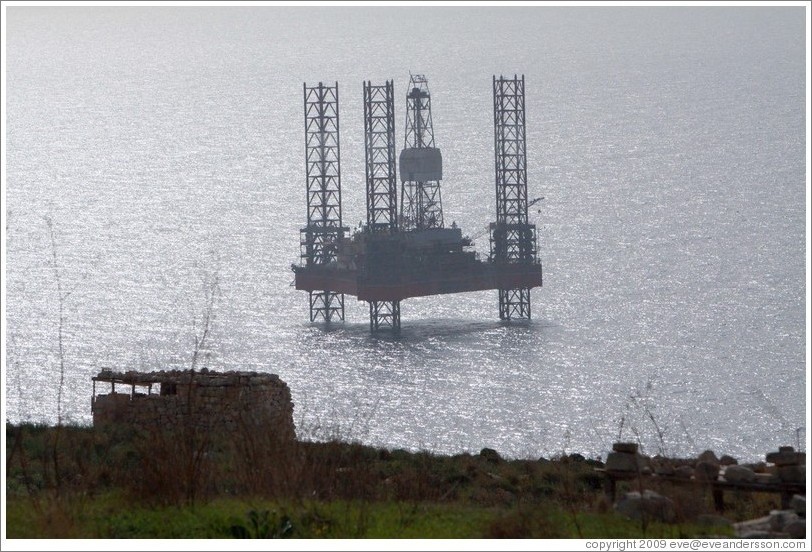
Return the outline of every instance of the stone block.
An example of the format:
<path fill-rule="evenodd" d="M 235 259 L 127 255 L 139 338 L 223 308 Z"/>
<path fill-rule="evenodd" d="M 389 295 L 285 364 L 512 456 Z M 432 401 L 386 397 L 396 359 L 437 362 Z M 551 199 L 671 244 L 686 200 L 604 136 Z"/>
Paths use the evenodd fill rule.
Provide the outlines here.
<path fill-rule="evenodd" d="M 778 479 L 783 482 L 790 483 L 805 483 L 805 467 L 802 465 L 784 465 L 778 466 L 777 473 Z"/>
<path fill-rule="evenodd" d="M 757 474 L 761 474 L 766 473 L 767 467 L 765 462 L 758 462 L 754 463 L 742 464 L 744 466 L 750 468 L 753 472 Z"/>
<path fill-rule="evenodd" d="M 668 476 L 673 476 L 675 473 L 675 468 L 672 462 L 666 459 L 658 459 L 653 462 L 654 470 L 657 475 Z"/>
<path fill-rule="evenodd" d="M 613 444 L 613 452 L 636 454 L 638 450 L 638 444 L 631 442 L 617 442 Z"/>
<path fill-rule="evenodd" d="M 803 462 L 805 459 L 805 454 L 796 453 L 791 447 L 780 447 L 779 452 L 771 452 L 766 455 L 766 462 L 775 464 L 777 466 L 783 466 L 796 465 Z"/>
<path fill-rule="evenodd" d="M 769 515 L 764 517 L 748 520 L 742 522 L 734 523 L 733 527 L 736 534 L 744 538 L 747 533 L 756 532 L 765 532 L 769 533 L 771 529 L 770 519 Z"/>
<path fill-rule="evenodd" d="M 805 496 L 795 494 L 792 498 L 790 503 L 790 507 L 801 517 L 805 517 Z"/>
<path fill-rule="evenodd" d="M 698 461 L 694 471 L 694 476 L 697 481 L 707 482 L 711 482 L 716 480 L 720 471 L 720 467 L 718 463 L 714 463 L 710 461 Z"/>
<path fill-rule="evenodd" d="M 620 514 L 635 520 L 645 519 L 669 523 L 674 521 L 676 517 L 674 505 L 672 500 L 653 491 L 649 490 L 645 490 L 642 495 L 637 492 L 626 493 L 623 498 L 615 504 L 614 509 Z"/>
<path fill-rule="evenodd" d="M 786 525 L 799 519 L 799 516 L 792 510 L 772 510 L 768 516 L 770 528 L 771 531 L 776 532 L 783 532 Z"/>
<path fill-rule="evenodd" d="M 783 532 L 787 533 L 791 538 L 796 539 L 806 539 L 806 524 L 804 520 L 799 519 L 788 523 L 784 527 Z"/>
<path fill-rule="evenodd" d="M 750 469 L 744 466 L 732 465 L 728 465 L 725 469 L 723 474 L 726 481 L 733 483 L 751 483 L 756 481 L 756 474 Z"/>
<path fill-rule="evenodd" d="M 674 477 L 681 479 L 689 480 L 693 477 L 694 473 L 694 468 L 688 465 L 682 465 L 675 468 L 674 473 Z"/>
<path fill-rule="evenodd" d="M 608 454 L 605 466 L 606 471 L 638 473 L 641 468 L 642 461 L 640 459 L 639 455 L 625 452 L 619 452 L 613 451 Z"/>

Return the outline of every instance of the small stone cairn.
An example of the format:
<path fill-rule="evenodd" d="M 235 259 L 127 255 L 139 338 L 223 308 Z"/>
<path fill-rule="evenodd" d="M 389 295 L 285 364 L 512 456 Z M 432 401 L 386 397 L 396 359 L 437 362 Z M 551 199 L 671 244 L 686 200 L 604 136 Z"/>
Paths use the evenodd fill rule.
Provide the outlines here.
<path fill-rule="evenodd" d="M 613 444 L 613 451 L 608 454 L 605 466 L 605 470 L 616 475 L 634 474 L 651 475 L 651 469 L 648 459 L 639 453 L 637 443 L 623 442 L 618 442 Z"/>
<path fill-rule="evenodd" d="M 777 452 L 771 452 L 766 455 L 766 461 L 775 465 L 775 475 L 779 481 L 791 483 L 805 483 L 805 465 L 806 455 L 802 452 L 795 452 L 792 446 L 780 447 Z"/>
<path fill-rule="evenodd" d="M 614 508 L 618 513 L 632 519 L 638 520 L 645 519 L 666 522 L 673 522 L 676 517 L 673 501 L 651 490 L 646 489 L 641 492 L 628 492 L 615 503 Z M 652 471 L 650 460 L 638 452 L 638 447 L 637 443 L 619 442 L 613 444 L 613 451 L 608 454 L 605 469 L 610 476 L 622 478 L 630 478 L 651 475 Z"/>

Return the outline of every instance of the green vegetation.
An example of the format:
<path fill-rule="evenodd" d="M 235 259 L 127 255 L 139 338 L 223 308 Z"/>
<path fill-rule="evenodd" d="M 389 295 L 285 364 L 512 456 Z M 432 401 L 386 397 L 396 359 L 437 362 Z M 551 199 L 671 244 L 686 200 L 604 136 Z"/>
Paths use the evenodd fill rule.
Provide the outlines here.
<path fill-rule="evenodd" d="M 698 515 L 713 513 L 711 496 L 670 488 L 656 489 L 675 500 L 678 519 L 674 525 L 628 520 L 613 512 L 602 490 L 602 478 L 593 468 L 600 463 L 574 455 L 547 460 L 503 460 L 491 450 L 475 455 L 440 456 L 424 452 L 376 449 L 353 443 L 278 442 L 268 435 L 240 434 L 218 439 L 186 429 L 145 434 L 123 428 L 51 427 L 7 424 L 7 530 L 9 538 L 597 538 L 630 537 L 675 538 L 732 534 L 729 527 L 698 524 Z M 756 516 L 773 506 L 764 495 L 732 497 L 732 520 Z"/>

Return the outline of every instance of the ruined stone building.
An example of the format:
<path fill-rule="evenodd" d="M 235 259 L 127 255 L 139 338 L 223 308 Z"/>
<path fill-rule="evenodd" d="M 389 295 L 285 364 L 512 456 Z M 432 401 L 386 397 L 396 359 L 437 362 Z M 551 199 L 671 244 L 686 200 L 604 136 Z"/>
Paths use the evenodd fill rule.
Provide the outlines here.
<path fill-rule="evenodd" d="M 213 432 L 263 431 L 287 439 L 296 438 L 293 420 L 293 404 L 288 386 L 275 374 L 251 372 L 216 372 L 205 369 L 198 371 L 160 371 L 147 373 L 131 371 L 120 373 L 104 368 L 93 380 L 92 410 L 94 426 L 103 427 L 107 424 L 129 424 L 147 431 L 177 427 L 181 424 Z M 101 386 L 110 392 L 105 394 L 98 393 Z"/>

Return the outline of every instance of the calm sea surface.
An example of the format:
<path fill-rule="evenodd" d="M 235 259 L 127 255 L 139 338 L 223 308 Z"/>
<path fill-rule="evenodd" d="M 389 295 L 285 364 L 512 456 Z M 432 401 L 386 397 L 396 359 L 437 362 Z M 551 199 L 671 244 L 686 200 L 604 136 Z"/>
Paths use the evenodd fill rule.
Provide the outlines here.
<path fill-rule="evenodd" d="M 91 377 L 102 367 L 145 370 L 188 367 L 205 310 L 207 285 L 220 283 L 206 362 L 210 368 L 277 372 L 291 387 L 300 434 L 316 438 L 336 436 L 388 447 L 455 452 L 491 447 L 508 456 L 531 457 L 569 452 L 603 456 L 617 437 L 641 441 L 648 451 L 691 455 L 707 448 L 753 460 L 782 444 L 794 444 L 806 417 L 805 299 L 804 8 L 328 8 L 10 7 L 7 20 L 6 345 L 5 399 L 7 419 L 55 422 L 59 379 L 57 287 L 47 220 L 52 220 L 57 263 L 64 290 L 65 372 L 63 414 L 73 421 L 90 424 Z M 443 205 L 446 219 L 473 236 L 495 218 L 491 76 L 525 74 L 529 196 L 545 196 L 530 213 L 538 227 L 545 286 L 532 292 L 534 318 L 530 324 L 500 324 L 495 291 L 409 300 L 402 303 L 402 339 L 371 339 L 366 304 L 347 298 L 347 322 L 329 331 L 307 322 L 307 295 L 290 287 L 306 215 L 302 83 L 339 82 L 344 222 L 351 227 L 365 217 L 362 80 L 395 79 L 398 150 L 402 145 L 408 72 L 425 73 L 431 90 L 436 142 L 444 155 Z M 476 240 L 478 251 L 487 252 L 487 235 Z"/>

